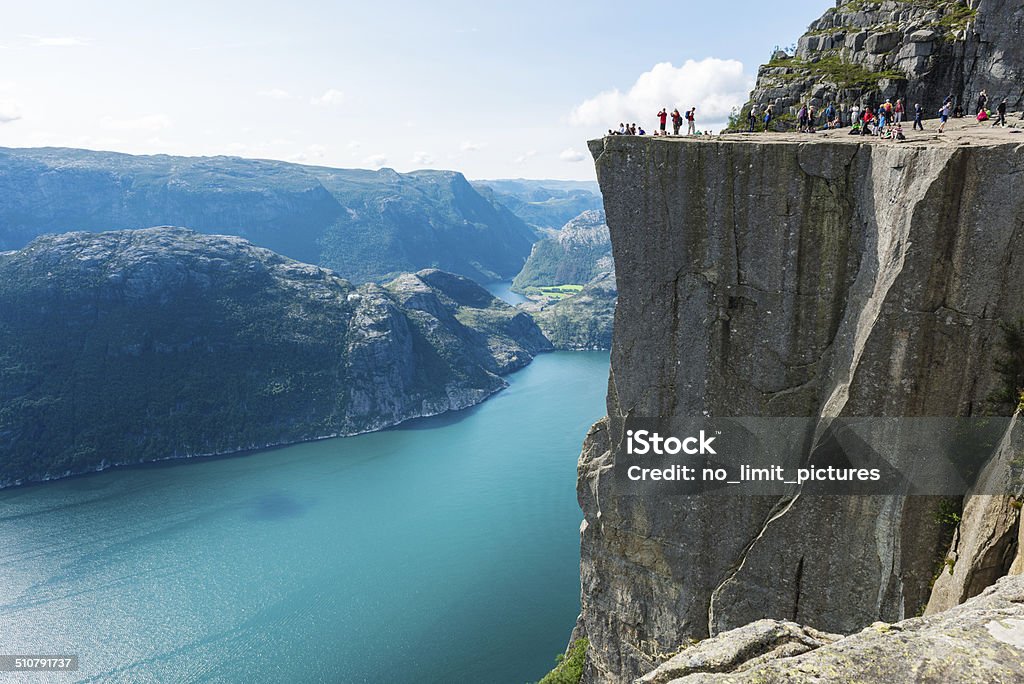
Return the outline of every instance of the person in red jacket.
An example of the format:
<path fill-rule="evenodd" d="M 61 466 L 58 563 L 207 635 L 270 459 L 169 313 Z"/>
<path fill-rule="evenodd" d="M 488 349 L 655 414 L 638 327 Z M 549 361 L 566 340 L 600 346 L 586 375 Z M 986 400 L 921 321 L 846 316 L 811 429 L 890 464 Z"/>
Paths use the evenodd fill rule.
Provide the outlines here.
<path fill-rule="evenodd" d="M 667 110 L 663 108 L 658 112 L 658 116 L 660 127 L 660 135 L 667 135 L 666 129 L 666 125 L 668 116 Z"/>

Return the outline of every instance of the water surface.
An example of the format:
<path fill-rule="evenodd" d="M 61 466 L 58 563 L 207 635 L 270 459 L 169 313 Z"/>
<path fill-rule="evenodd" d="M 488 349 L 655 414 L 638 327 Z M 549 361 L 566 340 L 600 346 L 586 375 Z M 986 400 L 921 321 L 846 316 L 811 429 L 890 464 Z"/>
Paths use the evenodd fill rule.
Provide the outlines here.
<path fill-rule="evenodd" d="M 4 653 L 78 654 L 81 668 L 75 675 L 0 675 L 0 681 L 181 682 L 522 682 L 539 680 L 564 645 L 579 609 L 578 528 L 581 516 L 575 500 L 575 464 L 587 427 L 603 413 L 609 355 L 596 353 L 548 353 L 509 379 L 512 386 L 477 408 L 379 433 L 293 446 L 239 457 L 127 469 L 0 492 L 0 638 Z"/>

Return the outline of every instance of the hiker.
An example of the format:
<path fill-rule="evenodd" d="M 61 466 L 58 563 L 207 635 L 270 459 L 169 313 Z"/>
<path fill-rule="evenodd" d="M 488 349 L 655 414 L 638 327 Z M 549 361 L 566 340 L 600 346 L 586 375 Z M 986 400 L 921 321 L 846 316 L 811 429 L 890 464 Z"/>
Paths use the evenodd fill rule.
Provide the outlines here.
<path fill-rule="evenodd" d="M 692 135 L 695 134 L 695 113 L 696 107 L 692 107 L 686 114 L 686 119 L 688 123 L 688 135 Z"/>
<path fill-rule="evenodd" d="M 886 128 L 889 113 L 885 104 L 878 109 L 878 122 L 876 131 L 876 135 L 880 135 Z M 887 101 L 887 105 L 891 107 L 891 103 Z"/>
<path fill-rule="evenodd" d="M 980 94 L 978 98 L 977 105 L 977 112 L 975 113 L 979 113 L 984 110 L 985 111 L 988 100 L 987 92 L 983 89 Z"/>
<path fill-rule="evenodd" d="M 824 111 L 825 128 L 830 129 L 834 127 L 833 122 L 835 115 L 835 109 L 830 102 L 826 107 Z"/>
<path fill-rule="evenodd" d="M 938 133 L 944 133 L 944 129 L 949 117 L 951 105 L 950 102 L 947 101 L 939 111 L 939 117 L 941 121 L 940 125 L 937 129 Z"/>
<path fill-rule="evenodd" d="M 962 105 L 959 103 L 957 103 L 952 114 L 953 118 L 963 118 L 965 114 Z"/>
<path fill-rule="evenodd" d="M 904 119 L 904 113 L 905 115 L 904 105 L 902 99 L 897 99 L 895 107 L 895 123 L 901 123 Z"/>
<path fill-rule="evenodd" d="M 1000 125 L 1005 128 L 1006 124 L 1006 115 L 1008 98 L 1004 97 L 997 107 L 997 117 L 992 126 Z"/>
<path fill-rule="evenodd" d="M 801 106 L 798 112 L 798 129 L 800 133 L 806 132 L 808 125 L 808 109 L 806 103 Z"/>
<path fill-rule="evenodd" d="M 864 135 L 873 134 L 876 120 L 871 106 L 867 106 L 862 117 L 862 123 L 861 134 Z"/>
<path fill-rule="evenodd" d="M 915 106 L 915 115 L 913 127 L 914 130 L 919 130 L 924 131 L 923 122 L 923 106 L 918 102 Z"/>
<path fill-rule="evenodd" d="M 808 109 L 808 133 L 815 133 L 815 128 L 817 121 L 817 114 L 816 109 L 814 105 L 810 105 Z"/>
<path fill-rule="evenodd" d="M 772 119 L 772 114 L 771 110 L 767 104 L 764 108 L 763 120 L 764 126 L 764 132 L 769 132 L 769 125 Z"/>
<path fill-rule="evenodd" d="M 756 107 L 752 106 L 748 113 L 748 118 L 749 132 L 751 133 L 755 132 L 756 125 L 757 119 Z"/>
<path fill-rule="evenodd" d="M 673 135 L 678 136 L 682 123 L 682 116 L 678 110 L 678 108 L 675 108 L 672 113 Z"/>
<path fill-rule="evenodd" d="M 624 124 L 620 122 L 620 126 L 618 132 L 619 135 L 623 135 L 627 134 L 627 130 Z"/>
<path fill-rule="evenodd" d="M 859 129 L 861 121 L 861 109 L 859 103 L 854 103 L 851 109 L 851 126 L 856 125 Z"/>
<path fill-rule="evenodd" d="M 661 135 L 666 135 L 666 126 L 668 115 L 667 110 L 663 107 L 657 114 L 659 121 L 660 131 Z"/>
<path fill-rule="evenodd" d="M 906 137 L 903 131 L 901 123 L 897 122 L 895 125 L 894 132 L 893 136 L 895 140 L 900 141 L 906 140 Z"/>
<path fill-rule="evenodd" d="M 982 123 L 988 120 L 989 118 L 987 111 L 988 110 L 982 109 L 977 113 L 976 119 L 977 118 L 978 123 Z"/>

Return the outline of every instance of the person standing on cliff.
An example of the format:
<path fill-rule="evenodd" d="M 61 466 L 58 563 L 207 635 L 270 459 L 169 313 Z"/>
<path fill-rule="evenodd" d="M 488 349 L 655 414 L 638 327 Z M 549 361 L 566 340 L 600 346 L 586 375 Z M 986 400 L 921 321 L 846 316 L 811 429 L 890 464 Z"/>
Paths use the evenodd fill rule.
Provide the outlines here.
<path fill-rule="evenodd" d="M 987 90 L 982 90 L 978 98 L 977 105 L 977 109 L 976 114 L 979 113 L 985 109 L 988 101 Z"/>
<path fill-rule="evenodd" d="M 757 120 L 757 110 L 756 106 L 752 106 L 748 112 L 748 132 L 752 133 L 755 132 Z"/>
<path fill-rule="evenodd" d="M 764 127 L 764 132 L 768 132 L 770 123 L 772 119 L 772 112 L 769 106 L 767 104 L 764 109 L 763 117 Z"/>
<path fill-rule="evenodd" d="M 915 115 L 913 129 L 916 130 L 924 131 L 923 122 L 923 114 L 924 110 L 921 104 L 918 102 L 915 106 Z"/>
<path fill-rule="evenodd" d="M 904 119 L 904 105 L 902 99 L 898 99 L 894 108 L 895 118 L 895 123 L 901 123 Z"/>
<path fill-rule="evenodd" d="M 668 115 L 667 111 L 664 107 L 658 112 L 657 116 L 659 120 L 659 125 L 660 135 L 667 135 L 666 126 Z"/>
<path fill-rule="evenodd" d="M 1005 128 L 1006 124 L 1006 112 L 1008 99 L 1004 97 L 997 108 L 997 116 L 992 126 L 1000 125 Z"/>
<path fill-rule="evenodd" d="M 951 103 L 947 101 L 939 111 L 940 125 L 937 129 L 939 133 L 944 133 L 944 129 L 950 115 Z"/>
<path fill-rule="evenodd" d="M 694 106 L 687 112 L 686 117 L 688 124 L 688 135 L 695 135 L 695 115 L 696 107 Z"/>
<path fill-rule="evenodd" d="M 678 136 L 679 134 L 683 119 L 677 107 L 672 112 L 673 135 Z"/>

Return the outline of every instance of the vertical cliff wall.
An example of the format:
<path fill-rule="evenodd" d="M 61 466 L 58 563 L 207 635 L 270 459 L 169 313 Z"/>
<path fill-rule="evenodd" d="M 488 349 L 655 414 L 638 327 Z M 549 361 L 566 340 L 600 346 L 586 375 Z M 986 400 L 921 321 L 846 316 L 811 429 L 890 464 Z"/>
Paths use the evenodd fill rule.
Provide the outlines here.
<path fill-rule="evenodd" d="M 765 617 L 791 619 L 829 631 L 851 631 L 879 619 L 891 621 L 918 613 L 927 602 L 931 578 L 948 542 L 936 518 L 934 498 L 854 497 L 621 496 L 611 483 L 612 443 L 622 438 L 624 416 L 665 416 L 670 424 L 694 416 L 958 416 L 979 414 L 999 380 L 991 365 L 1000 321 L 1024 315 L 1019 283 L 1024 282 L 1024 157 L 1021 145 L 892 145 L 855 141 L 666 140 L 617 136 L 591 142 L 611 233 L 619 287 L 606 418 L 592 428 L 581 455 L 578 490 L 585 518 L 581 534 L 582 615 L 577 629 L 591 641 L 584 681 L 617 682 L 642 674 L 688 638 L 701 638 Z"/>

